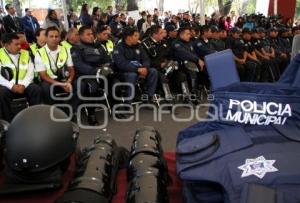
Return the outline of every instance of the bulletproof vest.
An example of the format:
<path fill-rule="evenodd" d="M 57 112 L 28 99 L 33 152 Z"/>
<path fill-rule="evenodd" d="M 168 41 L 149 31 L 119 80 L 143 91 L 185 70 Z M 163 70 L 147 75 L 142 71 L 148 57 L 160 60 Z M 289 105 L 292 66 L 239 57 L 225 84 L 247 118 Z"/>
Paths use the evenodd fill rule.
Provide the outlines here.
<path fill-rule="evenodd" d="M 222 202 L 229 203 L 248 202 L 255 197 L 264 197 L 264 192 L 259 196 L 255 193 L 249 192 L 249 188 L 255 191 L 262 189 L 271 192 L 270 202 L 300 202 L 300 196 L 300 171 L 300 165 L 298 161 L 300 149 L 300 93 L 298 89 L 300 85 L 300 54 L 298 54 L 289 66 L 278 83 L 241 83 L 232 61 L 232 55 L 227 51 L 206 57 L 207 68 L 212 84 L 212 100 L 207 116 L 216 115 L 179 133 L 177 140 L 177 171 L 183 182 L 184 194 L 187 203 L 196 202 Z M 220 64 L 225 69 L 220 72 Z M 267 202 L 262 200 L 257 202 Z M 221 76 L 223 80 L 219 81 Z"/>

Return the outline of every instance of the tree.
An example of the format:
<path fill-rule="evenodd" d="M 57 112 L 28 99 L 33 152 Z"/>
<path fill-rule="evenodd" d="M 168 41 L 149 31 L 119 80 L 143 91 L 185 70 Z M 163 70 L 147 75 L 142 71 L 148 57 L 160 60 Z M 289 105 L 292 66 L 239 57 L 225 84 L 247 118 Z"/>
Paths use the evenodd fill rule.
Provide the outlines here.
<path fill-rule="evenodd" d="M 223 15 L 228 15 L 231 9 L 232 4 L 233 0 L 218 0 L 219 10 L 220 14 Z"/>
<path fill-rule="evenodd" d="M 160 1 L 156 1 L 157 5 L 159 11 L 162 12 L 164 11 L 164 0 L 158 0 Z"/>
<path fill-rule="evenodd" d="M 127 3 L 127 11 L 133 11 L 138 10 L 137 1 L 138 0 L 128 0 Z"/>
<path fill-rule="evenodd" d="M 19 0 L 13 0 L 12 3 L 16 10 L 17 16 L 22 16 L 21 4 Z"/>

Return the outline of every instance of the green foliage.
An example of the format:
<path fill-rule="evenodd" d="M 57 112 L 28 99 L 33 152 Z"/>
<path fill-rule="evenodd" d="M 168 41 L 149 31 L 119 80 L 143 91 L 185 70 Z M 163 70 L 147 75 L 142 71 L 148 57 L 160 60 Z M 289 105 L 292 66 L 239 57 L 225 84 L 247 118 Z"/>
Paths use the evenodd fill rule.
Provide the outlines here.
<path fill-rule="evenodd" d="M 296 3 L 296 7 L 295 16 L 298 20 L 300 17 L 300 0 L 297 0 Z"/>
<path fill-rule="evenodd" d="M 92 8 L 97 6 L 101 8 L 103 10 L 104 10 L 109 6 L 113 5 L 113 0 L 71 0 L 71 6 L 74 10 L 75 12 L 76 10 L 79 14 L 82 5 L 85 3 L 87 3 L 89 5 L 90 9 L 90 14 L 92 10 Z"/>

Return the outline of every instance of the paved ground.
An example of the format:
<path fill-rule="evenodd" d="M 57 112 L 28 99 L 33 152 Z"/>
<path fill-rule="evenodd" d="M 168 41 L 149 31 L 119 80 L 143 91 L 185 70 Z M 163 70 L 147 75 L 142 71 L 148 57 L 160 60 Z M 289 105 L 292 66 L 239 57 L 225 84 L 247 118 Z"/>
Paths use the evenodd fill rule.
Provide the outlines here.
<path fill-rule="evenodd" d="M 154 114 L 152 110 L 146 109 L 142 109 L 133 115 L 133 121 L 124 122 L 116 121 L 111 117 L 108 118 L 108 124 L 104 132 L 103 128 L 102 130 L 80 129 L 80 135 L 79 142 L 81 147 L 89 145 L 93 142 L 94 137 L 102 133 L 109 133 L 113 136 L 117 143 L 117 144 L 125 147 L 129 149 L 131 145 L 132 139 L 136 130 L 146 125 L 155 127 L 160 133 L 162 138 L 162 144 L 164 151 L 175 151 L 176 145 L 176 139 L 178 132 L 198 122 L 197 121 L 195 114 L 195 112 L 191 113 L 195 109 L 184 107 L 178 107 L 175 114 L 168 113 L 161 116 L 161 120 L 155 120 Z M 97 116 L 99 120 L 103 123 L 103 112 L 98 112 Z M 204 109 L 200 111 L 199 110 L 198 115 L 203 115 L 207 109 Z M 177 119 L 185 119 L 189 121 L 174 121 Z M 191 120 L 187 118 L 192 117 Z"/>

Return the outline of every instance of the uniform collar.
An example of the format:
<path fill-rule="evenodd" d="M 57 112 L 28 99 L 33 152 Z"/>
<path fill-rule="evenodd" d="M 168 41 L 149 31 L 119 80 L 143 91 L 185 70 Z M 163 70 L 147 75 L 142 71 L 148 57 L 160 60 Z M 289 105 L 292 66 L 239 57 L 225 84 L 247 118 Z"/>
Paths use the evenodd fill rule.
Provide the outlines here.
<path fill-rule="evenodd" d="M 57 49 L 53 51 L 49 49 L 48 45 L 47 44 L 43 47 L 45 47 L 47 53 L 52 52 L 57 52 L 55 51 L 60 52 L 60 49 L 61 51 L 59 44 Z"/>

